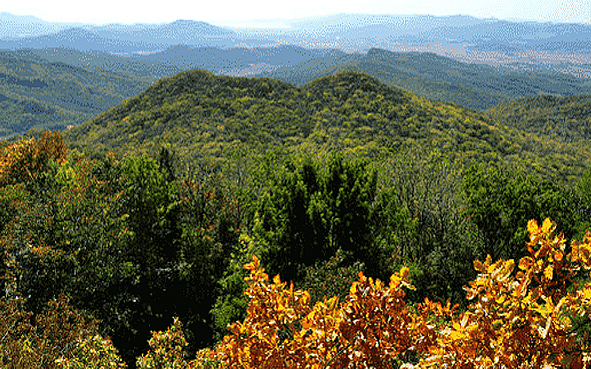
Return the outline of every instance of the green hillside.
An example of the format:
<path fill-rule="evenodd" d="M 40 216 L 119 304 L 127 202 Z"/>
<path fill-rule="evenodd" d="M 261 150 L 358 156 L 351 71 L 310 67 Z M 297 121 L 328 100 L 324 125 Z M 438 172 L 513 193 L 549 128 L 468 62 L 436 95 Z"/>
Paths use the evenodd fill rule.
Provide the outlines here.
<path fill-rule="evenodd" d="M 20 50 L 22 51 L 0 51 L 0 136 L 8 137 L 24 132 L 33 127 L 49 128 L 56 130 L 64 129 L 70 125 L 77 125 L 116 105 L 125 98 L 139 93 L 149 85 L 150 79 L 117 73 L 111 70 L 98 68 L 88 69 L 57 61 L 51 62 L 40 57 L 32 51 Z M 70 53 L 71 57 L 84 63 L 80 53 Z"/>
<path fill-rule="evenodd" d="M 449 102 L 473 109 L 484 110 L 519 97 L 536 96 L 542 93 L 568 96 L 591 92 L 590 80 L 541 70 L 524 72 L 463 63 L 428 53 L 396 53 L 373 48 L 365 54 L 350 54 L 317 50 L 304 53 L 303 49 L 291 48 L 245 49 L 219 50 L 215 49 L 191 50 L 177 46 L 163 53 L 138 57 L 124 57 L 102 53 L 85 53 L 73 50 L 57 49 L 4 51 L 0 53 L 0 136 L 9 137 L 35 127 L 61 130 L 94 118 L 100 113 L 141 92 L 158 78 L 172 76 L 189 66 L 197 66 L 218 73 L 239 70 L 257 62 L 265 62 L 271 65 L 284 65 L 290 62 L 312 58 L 292 67 L 283 67 L 274 72 L 263 74 L 258 77 L 278 79 L 299 86 L 303 86 L 319 78 L 349 70 L 365 73 L 390 86 L 394 86 L 431 100 Z M 328 52 L 324 57 L 313 57 Z"/>
<path fill-rule="evenodd" d="M 485 109 L 490 108 L 501 102 L 520 97 L 533 96 L 541 93 L 566 95 L 567 96 L 591 92 L 591 84 L 589 79 L 580 78 L 570 75 L 557 73 L 541 69 L 526 71 L 515 70 L 484 65 L 463 63 L 455 60 L 430 53 L 401 53 L 372 48 L 365 54 L 336 55 L 313 59 L 294 66 L 281 68 L 273 72 L 261 74 L 264 76 L 278 79 L 291 83 L 302 85 L 320 77 L 346 70 L 353 70 L 369 74 L 377 78 L 383 83 L 413 92 L 428 99 L 446 101 L 474 109 Z"/>
<path fill-rule="evenodd" d="M 564 97 L 548 95 L 519 99 L 502 103 L 488 111 L 494 119 L 501 121 L 517 129 L 539 135 L 549 135 L 561 141 L 581 143 L 583 141 L 588 141 L 591 137 L 591 95 L 584 94 L 570 97 Z"/>
<path fill-rule="evenodd" d="M 215 76 L 207 71 L 193 70 L 160 80 L 142 93 L 103 113 L 94 119 L 69 132 L 66 137 L 71 146 L 105 153 L 111 150 L 121 152 L 133 149 L 147 150 L 165 142 L 173 144 L 179 154 L 190 163 L 225 163 L 228 154 L 238 143 L 255 154 L 273 150 L 282 152 L 307 151 L 325 152 L 340 151 L 367 157 L 389 156 L 413 148 L 418 148 L 426 153 L 436 151 L 454 160 L 475 161 L 499 161 L 546 171 L 550 175 L 564 177 L 583 172 L 587 159 L 582 157 L 585 145 L 570 146 L 500 124 L 485 114 L 474 112 L 455 105 L 431 101 L 381 83 L 376 78 L 352 71 L 321 78 L 301 86 L 264 78 L 256 79 Z"/>

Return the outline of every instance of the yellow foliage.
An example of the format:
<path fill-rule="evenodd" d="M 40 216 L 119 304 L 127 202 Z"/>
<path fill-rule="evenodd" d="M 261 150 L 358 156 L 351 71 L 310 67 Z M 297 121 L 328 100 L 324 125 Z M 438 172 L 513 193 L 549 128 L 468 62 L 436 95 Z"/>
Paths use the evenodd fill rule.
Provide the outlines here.
<path fill-rule="evenodd" d="M 245 321 L 235 323 L 230 326 L 231 335 L 225 337 L 215 350 L 210 351 L 207 359 L 216 361 L 227 367 L 258 368 L 318 368 L 373 367 L 387 368 L 392 366 L 396 359 L 420 348 L 425 350 L 434 343 L 435 336 L 429 329 L 425 320 L 409 312 L 404 303 L 403 286 L 411 287 L 408 267 L 392 276 L 388 285 L 360 274 L 358 279 L 351 287 L 349 296 L 341 303 L 336 296 L 310 306 L 310 296 L 306 291 L 294 290 L 293 285 L 288 286 L 277 277 L 273 278 L 273 283 L 268 282 L 269 278 L 260 267 L 259 261 L 255 255 L 253 261 L 244 267 L 250 271 L 250 276 L 246 278 L 248 288 L 245 293 L 251 299 Z"/>
<path fill-rule="evenodd" d="M 587 237 L 583 243 L 574 242 L 571 253 L 565 255 L 566 243 L 562 234 L 554 234 L 555 224 L 546 218 L 541 228 L 534 219 L 527 224 L 531 239 L 527 246 L 530 254 L 519 261 L 517 274 L 513 274 L 513 260 L 500 260 L 494 263 L 488 257 L 485 263 L 475 261 L 475 268 L 481 273 L 466 289 L 468 298 L 474 300 L 467 311 L 455 319 L 462 320 L 463 324 L 453 324 L 448 328 L 439 330 L 437 354 L 422 359 L 420 363 L 421 368 L 450 367 L 483 368 L 493 367 L 520 368 L 539 368 L 551 365 L 559 366 L 568 361 L 576 367 L 582 356 L 584 348 L 579 346 L 569 317 L 588 313 L 591 286 L 587 285 L 575 292 L 567 292 L 567 281 L 577 284 L 572 278 L 580 268 L 589 269 L 588 257 L 591 246 Z M 441 312 L 432 309 L 433 316 L 442 316 Z"/>
<path fill-rule="evenodd" d="M 577 283 L 573 278 L 580 269 L 590 269 L 591 233 L 587 235 L 582 243 L 573 242 L 571 253 L 567 253 L 566 242 L 561 234 L 554 234 L 555 224 L 546 218 L 541 227 L 533 220 L 528 223 L 530 254 L 517 262 L 513 260 L 493 260 L 489 255 L 485 261 L 474 261 L 474 267 L 480 274 L 466 287 L 467 297 L 472 302 L 466 311 L 458 315 L 451 306 L 433 302 L 427 299 L 412 312 L 405 306 L 403 287 L 412 288 L 406 267 L 392 276 L 388 285 L 360 274 L 344 301 L 339 303 L 336 297 L 309 306 L 309 295 L 304 291 L 294 291 L 293 285 L 287 286 L 276 276 L 270 284 L 256 257 L 246 267 L 250 272 L 246 294 L 251 298 L 245 321 L 231 325 L 231 333 L 213 350 L 208 351 L 207 359 L 227 367 L 258 368 L 342 368 L 397 367 L 414 356 L 416 365 L 405 363 L 403 367 L 426 368 L 540 368 L 568 364 L 581 368 L 584 350 L 573 331 L 570 317 L 590 313 L 591 301 L 591 283 L 568 293 L 567 283 Z"/>
<path fill-rule="evenodd" d="M 23 138 L 15 143 L 0 148 L 0 185 L 4 185 L 17 183 L 26 179 L 36 177 L 44 160 L 52 160 L 62 163 L 66 161 L 66 148 L 59 133 L 45 132 L 43 136 L 36 140 L 33 138 L 27 139 Z"/>

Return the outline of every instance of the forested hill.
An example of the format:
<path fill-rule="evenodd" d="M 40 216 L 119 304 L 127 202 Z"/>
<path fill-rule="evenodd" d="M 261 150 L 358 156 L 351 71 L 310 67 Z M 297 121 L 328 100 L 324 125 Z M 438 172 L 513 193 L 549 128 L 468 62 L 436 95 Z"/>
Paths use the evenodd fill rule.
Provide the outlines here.
<path fill-rule="evenodd" d="M 488 111 L 494 118 L 504 122 L 512 127 L 535 134 L 548 135 L 562 141 L 580 143 L 591 138 L 591 95 L 584 94 L 575 96 L 565 97 L 548 95 L 519 99 L 502 103 Z"/>
<path fill-rule="evenodd" d="M 66 136 L 70 146 L 104 153 L 111 150 L 118 152 L 156 147 L 165 142 L 172 144 L 178 154 L 191 162 L 224 163 L 226 151 L 240 143 L 252 153 L 273 149 L 286 152 L 299 150 L 326 151 L 341 151 L 368 157 L 387 155 L 414 147 L 427 153 L 435 150 L 454 159 L 496 161 L 501 160 L 521 166 L 543 167 L 545 171 L 562 176 L 582 173 L 586 160 L 583 145 L 572 147 L 556 143 L 546 137 L 529 134 L 505 126 L 482 114 L 453 105 L 430 101 L 405 91 L 390 87 L 365 74 L 349 71 L 318 79 L 303 86 L 297 86 L 271 79 L 254 79 L 219 76 L 200 70 L 193 70 L 160 80 L 142 93 L 103 113 L 94 119 L 69 131 Z"/>
<path fill-rule="evenodd" d="M 308 307 L 354 309 L 365 276 L 394 281 L 403 274 L 415 287 L 404 298 L 415 306 L 425 300 L 458 302 L 464 312 L 481 308 L 489 292 L 482 290 L 476 303 L 465 300 L 464 286 L 489 281 L 495 291 L 502 287 L 491 274 L 516 285 L 518 279 L 507 279 L 518 257 L 520 270 L 548 283 L 547 291 L 554 291 L 548 273 L 560 277 L 562 261 L 569 262 L 562 237 L 551 236 L 555 224 L 546 220 L 541 228 L 529 219 L 551 218 L 568 239 L 582 239 L 591 213 L 591 171 L 587 170 L 589 146 L 586 140 L 570 143 L 542 134 L 529 133 L 494 119 L 491 114 L 471 111 L 455 105 L 433 102 L 379 82 L 376 78 L 357 72 L 343 72 L 298 86 L 275 80 L 221 77 L 199 69 L 159 80 L 143 92 L 66 133 L 66 146 L 61 134 L 49 132 L 0 145 L 0 221 L 8 296 L 0 327 L 8 327 L 7 344 L 0 345 L 0 360 L 21 352 L 44 364 L 22 367 L 46 367 L 52 359 L 69 360 L 87 346 L 94 358 L 96 352 L 114 352 L 99 335 L 98 350 L 79 342 L 79 332 L 108 334 L 130 368 L 147 368 L 154 356 L 140 356 L 152 347 L 155 356 L 165 352 L 152 343 L 183 346 L 185 332 L 191 357 L 201 348 L 219 343 L 228 348 L 228 324 L 239 320 L 241 327 L 252 327 L 252 306 L 269 306 L 284 314 L 290 300 L 307 309 L 290 326 L 302 325 L 311 315 Z M 272 290 L 286 292 L 278 298 L 247 289 L 243 267 L 255 254 L 273 278 Z M 404 292 L 397 287 L 396 301 L 381 282 L 370 282 L 382 294 L 365 305 L 402 307 Z M 307 331 L 274 326 L 264 331 L 274 342 L 292 334 L 305 338 Z M 63 317 L 80 323 L 77 313 L 101 320 L 97 329 L 88 331 L 80 324 L 62 328 Z M 162 332 L 175 316 L 180 318 L 174 341 L 156 333 L 147 345 L 151 332 Z M 434 337 L 453 328 L 447 312 L 429 319 L 451 323 L 428 334 Z M 550 241 L 556 248 L 552 263 L 540 258 Z M 547 319 L 542 315 L 528 330 L 546 329 Z M 396 312 L 366 319 L 379 323 L 400 315 Z M 582 341 L 589 325 L 571 328 Z M 28 310 L 34 313 L 38 330 L 30 328 Z M 523 311 L 522 299 L 515 296 L 515 310 Z M 547 242 L 534 251 L 536 237 Z M 238 345 L 250 350 L 247 337 Z M 58 322 L 59 332 L 44 322 Z M 536 302 L 527 313 L 542 310 Z M 343 341 L 345 350 L 357 347 Z M 62 355 L 62 347 L 76 347 Z M 526 271 L 533 264 L 539 271 Z M 577 283 L 575 278 L 560 283 Z M 301 288 L 312 292 L 293 292 Z"/>
<path fill-rule="evenodd" d="M 144 72 L 148 67 L 139 63 L 124 62 L 120 59 L 112 58 L 103 60 L 117 63 L 124 72 L 117 71 L 112 67 L 108 69 L 98 63 L 99 56 L 93 62 L 97 68 L 86 68 L 86 64 L 90 64 L 85 55 L 71 51 L 67 52 L 55 51 L 37 52 L 30 50 L 0 51 L 0 137 L 4 138 L 19 135 L 33 127 L 57 130 L 63 130 L 69 125 L 81 124 L 102 112 L 118 104 L 125 98 L 136 95 L 150 85 L 151 76 Z M 43 57 L 52 53 L 61 55 L 63 59 Z M 133 69 L 136 74 L 124 73 Z M 69 59 L 79 61 L 72 64 Z M 156 70 L 157 65 L 151 67 Z"/>

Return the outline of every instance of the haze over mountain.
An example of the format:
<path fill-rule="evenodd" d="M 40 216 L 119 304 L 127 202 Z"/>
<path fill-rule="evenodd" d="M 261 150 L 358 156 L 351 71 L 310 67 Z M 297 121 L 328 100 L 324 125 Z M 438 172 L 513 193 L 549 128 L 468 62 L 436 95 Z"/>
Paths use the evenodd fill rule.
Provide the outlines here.
<path fill-rule="evenodd" d="M 66 48 L 84 51 L 103 51 L 113 53 L 125 53 L 158 51 L 175 44 L 182 44 L 196 46 L 207 46 L 230 47 L 237 45 L 235 32 L 202 22 L 180 20 L 169 24 L 159 25 L 139 25 L 127 26 L 118 24 L 103 26 L 79 25 L 72 27 L 58 27 L 56 32 L 40 32 L 34 35 L 23 37 L 5 37 L 16 32 L 7 30 L 4 36 L 0 36 L 0 49 L 41 48 Z M 20 18 L 13 23 L 23 22 Z M 46 29 L 38 28 L 39 32 Z"/>
<path fill-rule="evenodd" d="M 449 44 L 468 44 L 477 49 L 490 45 L 511 45 L 515 48 L 539 47 L 543 49 L 554 50 L 559 42 L 567 42 L 561 50 L 579 52 L 586 50 L 588 45 L 578 44 L 587 39 L 591 31 L 591 26 L 583 24 L 566 24 L 523 22 L 513 22 L 496 19 L 482 19 L 463 15 L 439 17 L 428 15 L 414 15 L 410 16 L 343 14 L 332 16 L 286 22 L 288 28 L 262 31 L 254 30 L 246 33 L 258 35 L 265 33 L 275 33 L 293 43 L 315 42 L 321 44 L 329 44 L 353 51 L 368 50 L 368 44 L 374 43 L 374 47 L 391 48 L 403 45 L 423 46 L 440 43 Z"/>
<path fill-rule="evenodd" d="M 193 48 L 185 45 L 175 45 L 161 52 L 131 56 L 128 60 L 137 60 L 145 63 L 156 62 L 172 66 L 181 70 L 187 70 L 196 68 L 205 69 L 217 74 L 236 75 L 255 75 L 266 70 L 274 70 L 279 67 L 290 66 L 316 58 L 332 55 L 348 55 L 341 51 L 328 49 L 306 49 L 300 46 L 286 45 L 252 48 L 244 47 L 225 49 L 206 47 Z"/>
<path fill-rule="evenodd" d="M 347 14 L 283 21 L 282 26 L 260 28 L 254 27 L 221 27 L 201 21 L 183 20 L 162 24 L 136 24 L 132 25 L 112 24 L 102 26 L 86 25 L 50 24 L 39 19 L 2 13 L 2 26 L 0 30 L 0 49 L 62 47 L 83 50 L 97 50 L 119 53 L 146 52 L 161 50 L 177 44 L 201 47 L 231 48 L 241 46 L 253 47 L 292 44 L 308 48 L 331 48 L 349 52 L 364 52 L 375 47 L 393 51 L 428 51 L 468 61 L 502 64 L 517 62 L 552 63 L 552 57 L 542 53 L 553 53 L 582 55 L 591 54 L 591 47 L 588 41 L 591 36 L 591 24 L 517 22 L 495 19 L 484 19 L 461 15 L 440 17 L 425 15 L 404 16 Z M 589 57 L 576 62 L 591 64 Z"/>
<path fill-rule="evenodd" d="M 57 32 L 75 26 L 75 24 L 48 22 L 33 16 L 18 16 L 5 12 L 0 12 L 0 39 L 7 39 L 27 37 L 34 37 Z"/>

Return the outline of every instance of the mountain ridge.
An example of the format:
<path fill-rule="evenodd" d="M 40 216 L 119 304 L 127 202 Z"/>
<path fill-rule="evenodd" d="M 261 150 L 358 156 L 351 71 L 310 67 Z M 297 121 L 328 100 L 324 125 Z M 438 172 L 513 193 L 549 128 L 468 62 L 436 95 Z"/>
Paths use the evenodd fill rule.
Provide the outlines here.
<path fill-rule="evenodd" d="M 65 127 L 82 123 L 100 113 L 99 106 L 106 108 L 119 104 L 123 100 L 141 92 L 159 78 L 170 77 L 185 70 L 205 69 L 215 74 L 248 75 L 252 78 L 272 78 L 302 86 L 316 79 L 347 70 L 353 70 L 369 74 L 390 86 L 394 86 L 432 100 L 439 100 L 457 104 L 473 109 L 484 110 L 515 98 L 537 95 L 542 92 L 567 96 L 591 92 L 591 80 L 562 74 L 554 74 L 542 69 L 528 72 L 522 72 L 482 65 L 469 64 L 428 53 L 399 53 L 373 48 L 365 54 L 347 54 L 338 50 L 311 50 L 292 45 L 263 48 L 236 48 L 232 49 L 198 48 L 178 45 L 161 52 L 124 57 L 102 52 L 85 53 L 71 49 L 0 51 L 0 59 L 5 67 L 0 72 L 4 77 L 0 81 L 0 93 L 5 97 L 0 121 L 5 136 L 21 132 L 23 127 Z M 31 116 L 23 111 L 21 103 L 34 103 L 56 113 L 47 115 L 38 114 Z M 58 93 L 49 93 L 48 86 L 54 86 L 59 78 L 43 70 L 63 74 Z M 72 95 L 66 90 L 77 91 L 65 108 L 64 102 L 55 102 L 61 94 Z M 129 83 L 123 81 L 132 81 L 143 89 L 133 88 L 131 93 L 118 90 Z M 93 83 L 114 78 L 114 84 L 98 87 Z M 108 104 L 94 102 L 109 100 Z M 24 120 L 30 122 L 25 125 L 19 124 Z M 65 114 L 58 118 L 55 114 Z M 67 75 L 75 76 L 68 80 Z"/>
<path fill-rule="evenodd" d="M 491 18 L 485 19 L 462 15 L 448 16 L 416 15 L 383 15 L 341 14 L 332 16 L 285 20 L 286 27 L 245 27 L 217 26 L 203 21 L 181 20 L 160 24 L 135 24 L 131 25 L 113 24 L 100 26 L 85 24 L 58 24 L 54 33 L 69 27 L 81 27 L 108 40 L 137 42 L 129 45 L 124 52 L 140 52 L 162 50 L 171 45 L 178 44 L 227 48 L 241 46 L 270 46 L 288 43 L 309 48 L 335 48 L 347 52 L 365 52 L 375 47 L 396 51 L 407 51 L 418 48 L 459 58 L 466 57 L 466 53 L 480 54 L 486 51 L 502 52 L 504 58 L 510 59 L 519 53 L 530 51 L 567 52 L 579 55 L 587 54 L 591 48 L 586 41 L 591 35 L 591 25 L 579 23 L 519 22 Z M 29 37 L 20 38 L 18 43 L 13 39 L 7 41 L 7 33 L 0 28 L 0 48 L 39 47 L 41 43 L 35 37 L 48 36 L 39 30 L 30 32 Z M 534 63 L 547 63 L 542 57 L 534 57 Z M 92 46 L 97 50 L 108 50 L 96 43 Z M 142 47 L 142 43 L 147 45 L 158 44 L 158 48 Z"/>
<path fill-rule="evenodd" d="M 79 124 L 94 117 L 101 112 L 117 104 L 124 98 L 138 94 L 149 84 L 149 79 L 101 70 L 91 70 L 58 61 L 51 62 L 31 52 L 22 51 L 14 52 L 0 52 L 0 93 L 3 97 L 0 102 L 0 135 L 6 137 L 25 132 L 30 128 L 41 127 L 62 130 L 71 125 Z"/>
<path fill-rule="evenodd" d="M 368 157 L 385 156 L 414 147 L 427 152 L 437 150 L 454 160 L 471 161 L 505 161 L 517 166 L 532 161 L 543 161 L 539 168 L 550 168 L 547 175 L 565 178 L 574 173 L 582 174 L 588 159 L 582 160 L 587 145 L 572 146 L 511 128 L 493 119 L 489 115 L 468 110 L 456 105 L 430 101 L 405 91 L 381 83 L 374 77 L 354 71 L 348 71 L 320 78 L 302 86 L 265 78 L 245 78 L 218 76 L 203 70 L 191 70 L 159 81 L 140 94 L 129 99 L 85 123 L 66 132 L 66 140 L 71 147 L 105 154 L 111 150 L 119 153 L 156 148 L 165 143 L 170 144 L 188 165 L 223 165 L 225 156 L 238 144 L 251 154 L 274 150 L 287 153 L 301 150 L 342 151 Z"/>
<path fill-rule="evenodd" d="M 307 60 L 297 65 L 278 68 L 274 71 L 261 73 L 259 76 L 278 79 L 298 85 L 303 85 L 317 78 L 345 70 L 354 70 L 370 74 L 386 84 L 398 87 L 433 100 L 440 100 L 456 103 L 474 109 L 487 109 L 510 99 L 541 94 L 555 94 L 572 95 L 591 92 L 591 80 L 578 78 L 572 75 L 553 72 L 542 69 L 528 72 L 493 66 L 467 63 L 430 53 L 403 53 L 373 48 L 364 54 L 352 54 L 328 56 Z"/>

